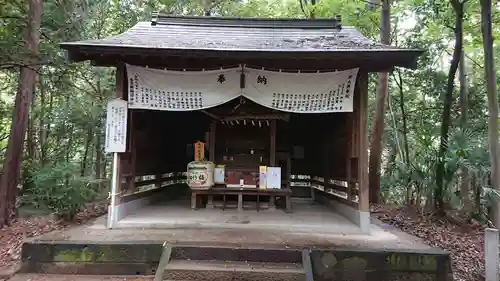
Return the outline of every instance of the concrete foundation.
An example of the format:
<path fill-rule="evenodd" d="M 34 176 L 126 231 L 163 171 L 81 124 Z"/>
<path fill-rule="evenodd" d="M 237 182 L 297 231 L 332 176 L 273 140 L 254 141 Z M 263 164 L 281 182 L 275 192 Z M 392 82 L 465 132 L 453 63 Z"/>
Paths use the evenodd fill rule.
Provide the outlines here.
<path fill-rule="evenodd" d="M 171 244 L 164 244 L 160 241 L 112 241 L 114 242 L 53 240 L 45 242 L 40 240 L 23 244 L 21 272 L 26 273 L 59 274 L 83 274 L 100 275 L 107 280 L 104 275 L 139 276 L 150 276 L 154 274 L 164 280 L 222 281 L 243 280 L 268 280 L 272 281 L 299 280 L 316 280 L 320 281 L 343 280 L 375 281 L 380 280 L 412 280 L 417 281 L 426 280 L 447 281 L 451 273 L 449 254 L 439 249 L 413 250 L 388 249 L 382 250 L 333 247 L 328 249 L 283 247 L 279 248 L 242 245 L 230 247 Z M 167 248 L 168 263 L 160 264 L 165 252 Z M 74 280 L 72 277 L 65 280 Z"/>
<path fill-rule="evenodd" d="M 174 200 L 186 194 L 188 190 L 187 186 L 180 184 L 168 186 L 165 187 L 128 195 L 124 196 L 114 208 L 115 217 L 110 219 L 114 220 L 113 221 L 110 226 L 107 221 L 105 222 L 108 228 L 115 228 L 119 227 L 119 221 L 128 216 L 149 205 L 153 204 L 158 201 L 165 200 Z M 111 205 L 108 208 L 108 214 L 111 214 Z"/>
<path fill-rule="evenodd" d="M 314 195 L 315 200 L 328 207 L 333 211 L 343 216 L 355 224 L 359 228 L 361 233 L 368 234 L 370 233 L 370 213 L 360 211 L 352 207 L 342 203 L 337 200 L 331 195 L 323 192 L 319 192 L 315 190 Z"/>
<path fill-rule="evenodd" d="M 252 209 L 239 212 L 235 209 L 206 209 L 190 210 L 188 201 L 183 200 L 159 202 L 143 207 L 127 216 L 123 217 L 118 223 L 116 228 L 156 228 L 160 229 L 177 228 L 216 228 L 277 230 L 307 233 L 314 232 L 348 234 L 362 233 L 362 231 L 357 225 L 338 213 L 333 212 L 328 208 L 310 199 L 293 199 L 293 213 L 286 213 L 282 210 L 258 210 Z"/>
<path fill-rule="evenodd" d="M 113 207 L 108 205 L 108 214 L 114 214 L 114 217 L 108 217 L 106 221 L 106 226 L 112 229 L 118 227 L 118 222 L 129 215 L 146 206 L 154 202 L 155 197 L 153 193 L 145 193 L 139 195 L 135 198 L 127 202 L 124 202 Z M 111 223 L 108 221 L 111 220 Z M 112 212 L 112 208 L 114 209 Z"/>
<path fill-rule="evenodd" d="M 190 191 L 184 186 L 170 186 L 163 189 L 136 195 L 117 206 L 117 221 L 113 224 L 113 228 L 164 228 L 168 229 L 175 228 L 224 228 L 247 229 L 271 229 L 301 232 L 312 232 L 316 231 L 328 233 L 356 234 L 361 233 L 370 234 L 370 212 L 361 212 L 328 196 L 328 194 L 312 191 L 311 198 L 294 198 L 292 205 L 293 213 L 286 213 L 282 210 L 274 210 L 266 209 L 258 211 L 253 208 L 239 212 L 234 209 L 220 209 L 202 208 L 198 210 L 191 210 L 189 200 L 175 200 Z"/>

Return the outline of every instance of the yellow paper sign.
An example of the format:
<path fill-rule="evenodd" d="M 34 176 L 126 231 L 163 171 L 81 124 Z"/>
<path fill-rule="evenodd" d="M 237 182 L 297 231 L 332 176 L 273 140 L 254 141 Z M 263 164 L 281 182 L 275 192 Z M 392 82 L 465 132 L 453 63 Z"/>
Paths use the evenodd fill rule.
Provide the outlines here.
<path fill-rule="evenodd" d="M 204 159 L 204 143 L 200 141 L 197 141 L 194 145 L 194 160 L 197 161 L 203 161 Z"/>
<path fill-rule="evenodd" d="M 267 187 L 267 166 L 260 166 L 259 169 L 259 188 L 262 189 L 266 189 Z"/>

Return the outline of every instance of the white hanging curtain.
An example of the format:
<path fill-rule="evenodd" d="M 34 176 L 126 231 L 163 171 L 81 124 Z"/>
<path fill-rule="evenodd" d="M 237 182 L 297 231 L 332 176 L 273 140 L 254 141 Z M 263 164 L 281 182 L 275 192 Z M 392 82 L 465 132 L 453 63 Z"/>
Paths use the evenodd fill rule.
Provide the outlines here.
<path fill-rule="evenodd" d="M 127 65 L 129 108 L 142 109 L 169 110 L 167 111 L 187 111 L 198 110 L 213 107 L 229 101 L 241 95 L 240 82 L 240 78 L 241 68 L 236 68 L 208 71 L 172 71 L 146 68 L 129 65 Z"/>
<path fill-rule="evenodd" d="M 225 103 L 239 96 L 244 96 L 261 105 L 281 111 L 302 113 L 353 112 L 353 99 L 356 77 L 358 72 L 357 68 L 344 71 L 320 73 L 287 73 L 245 68 L 245 89 L 240 89 L 240 79 L 241 69 L 237 68 L 209 71 L 172 71 L 153 69 L 127 65 L 129 104 L 128 108 L 134 108 L 177 111 L 187 111 L 205 109 Z"/>
<path fill-rule="evenodd" d="M 264 106 L 283 111 L 298 113 L 317 113 L 340 112 L 353 112 L 353 98 L 356 79 L 358 68 L 344 71 L 317 73 L 291 73 L 277 72 L 247 68 L 245 69 L 246 79 L 246 87 L 244 90 L 246 97 Z"/>

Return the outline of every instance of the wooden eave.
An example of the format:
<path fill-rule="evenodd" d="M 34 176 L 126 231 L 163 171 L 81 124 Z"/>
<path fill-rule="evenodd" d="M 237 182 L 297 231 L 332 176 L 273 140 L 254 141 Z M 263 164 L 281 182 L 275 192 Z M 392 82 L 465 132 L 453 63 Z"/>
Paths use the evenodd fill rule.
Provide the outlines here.
<path fill-rule="evenodd" d="M 395 66 L 415 68 L 417 59 L 423 52 L 422 50 L 397 48 L 374 42 L 363 36 L 354 28 L 341 26 L 337 19 L 302 20 L 286 19 L 252 19 L 205 17 L 175 17 L 168 16 L 154 19 L 153 23 L 140 22 L 124 33 L 99 40 L 90 40 L 62 43 L 61 47 L 67 50 L 69 59 L 74 62 L 91 60 L 95 65 L 110 66 L 122 63 L 167 68 L 209 68 L 242 64 L 272 68 L 308 70 L 327 70 L 359 67 L 368 71 L 390 70 Z"/>
<path fill-rule="evenodd" d="M 395 52 L 377 51 L 370 50 L 351 52 L 346 51 L 340 52 L 306 52 L 294 51 L 270 52 L 266 51 L 212 50 L 147 49 L 118 47 L 86 47 L 81 46 L 73 47 L 63 46 L 68 52 L 68 57 L 71 62 L 91 61 L 94 66 L 114 66 L 125 63 L 141 66 L 175 69 L 207 69 L 232 66 L 233 67 L 242 64 L 273 69 L 280 68 L 285 70 L 326 71 L 346 69 L 358 67 L 369 72 L 377 72 L 391 69 L 396 66 L 412 69 L 416 69 L 418 57 L 424 52 L 420 50 L 408 50 Z"/>

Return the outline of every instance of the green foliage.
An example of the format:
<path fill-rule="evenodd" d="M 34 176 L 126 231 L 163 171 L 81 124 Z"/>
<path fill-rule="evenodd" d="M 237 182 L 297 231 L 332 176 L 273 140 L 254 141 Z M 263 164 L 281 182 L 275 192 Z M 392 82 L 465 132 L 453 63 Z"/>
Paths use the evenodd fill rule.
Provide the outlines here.
<path fill-rule="evenodd" d="M 308 17 L 312 9 L 317 18 L 331 18 L 341 14 L 344 25 L 357 27 L 366 36 L 378 41 L 380 9 L 371 10 L 366 8 L 366 0 L 319 0 L 314 7 L 307 3 L 302 9 L 298 0 L 158 0 L 97 1 L 93 0 L 59 1 L 47 0 L 44 4 L 44 9 L 38 71 L 40 75 L 36 86 L 34 102 L 31 107 L 26 153 L 23 164 L 23 187 L 21 191 L 21 203 L 39 207 L 48 208 L 57 213 L 70 216 L 86 202 L 104 190 L 101 183 L 93 184 L 108 174 L 110 164 L 103 151 L 104 106 L 114 91 L 114 70 L 93 67 L 88 64 L 68 64 L 63 51 L 58 47 L 59 42 L 83 39 L 96 39 L 121 33 L 141 20 L 149 20 L 152 11 L 162 11 L 177 15 L 201 15 L 208 6 L 213 15 L 252 17 Z M 391 73 L 389 106 L 385 117 L 386 123 L 383 153 L 382 187 L 383 197 L 386 202 L 405 203 L 410 199 L 415 203 L 428 204 L 434 187 L 435 170 L 442 105 L 441 95 L 445 92 L 449 57 L 453 50 L 453 35 L 454 14 L 447 0 L 407 0 L 392 2 L 392 41 L 394 46 L 425 49 L 417 70 L 397 69 Z M 487 217 L 483 211 L 500 197 L 489 185 L 489 159 L 487 147 L 487 115 L 478 0 L 467 2 L 464 32 L 464 41 L 467 60 L 469 99 L 469 119 L 464 131 L 459 122 L 460 110 L 457 99 L 452 105 L 452 120 L 451 135 L 445 160 L 446 200 L 450 208 L 460 208 L 464 198 L 457 192 L 461 179 L 461 169 L 468 168 L 474 180 L 469 200 L 475 200 L 473 191 L 480 188 L 480 207 L 483 212 L 474 215 Z M 27 13 L 24 0 L 0 0 L 0 162 L 3 160 L 18 80 L 18 66 L 26 57 L 22 50 L 23 42 L 22 35 Z M 371 75 L 369 85 L 371 101 L 369 105 L 372 114 L 374 106 L 376 83 L 375 75 Z M 493 25 L 495 38 L 500 36 L 500 13 L 494 13 Z M 500 69 L 500 44 L 495 49 L 497 69 Z M 407 120 L 407 128 L 403 128 L 402 118 Z"/>
<path fill-rule="evenodd" d="M 70 219 L 87 203 L 95 199 L 100 192 L 95 188 L 95 182 L 92 178 L 86 177 L 78 176 L 78 165 L 71 163 L 63 163 L 57 166 L 35 169 L 28 180 L 29 184 L 23 185 L 28 188 L 22 190 L 20 199 L 21 205 L 27 205 L 36 208 L 49 210 L 53 213 L 63 218 Z"/>

